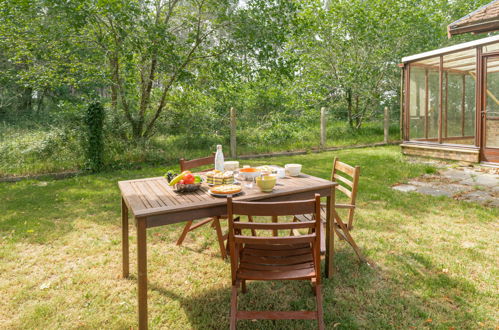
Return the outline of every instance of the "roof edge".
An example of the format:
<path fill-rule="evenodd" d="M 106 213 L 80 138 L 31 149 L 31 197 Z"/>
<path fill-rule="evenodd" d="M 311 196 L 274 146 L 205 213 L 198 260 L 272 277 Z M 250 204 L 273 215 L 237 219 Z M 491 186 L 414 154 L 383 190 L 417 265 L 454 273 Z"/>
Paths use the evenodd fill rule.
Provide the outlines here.
<path fill-rule="evenodd" d="M 421 53 L 404 57 L 402 59 L 402 63 L 412 62 L 418 60 L 431 57 L 442 55 L 453 52 L 463 50 L 470 48 L 494 42 L 499 42 L 499 34 L 494 36 L 488 37 L 476 40 L 455 45 L 442 48 Z"/>
<path fill-rule="evenodd" d="M 474 24 L 473 25 L 458 27 L 448 27 L 448 32 L 449 36 L 472 32 L 470 33 L 480 33 L 491 32 L 491 30 L 495 30 L 499 29 L 499 18 L 494 18 L 496 19 L 491 19 L 483 22 Z"/>
<path fill-rule="evenodd" d="M 499 0 L 494 0 L 482 6 L 470 13 L 449 24 L 448 27 L 451 28 L 451 26 L 456 24 L 469 17 L 475 14 L 481 10 L 491 5 Z"/>

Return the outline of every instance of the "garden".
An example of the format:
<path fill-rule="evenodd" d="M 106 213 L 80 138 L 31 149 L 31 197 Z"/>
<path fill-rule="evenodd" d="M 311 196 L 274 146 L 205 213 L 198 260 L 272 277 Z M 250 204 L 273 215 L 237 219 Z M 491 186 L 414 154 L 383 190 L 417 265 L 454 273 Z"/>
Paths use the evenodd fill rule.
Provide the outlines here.
<path fill-rule="evenodd" d="M 497 291 L 497 221 L 499 217 L 498 150 L 496 81 L 497 27 L 487 24 L 488 39 L 467 30 L 461 22 L 497 3 L 489 0 L 349 0 L 114 0 L 4 0 L 0 4 L 0 329 L 309 329 L 457 329 L 497 329 L 499 322 Z"/>

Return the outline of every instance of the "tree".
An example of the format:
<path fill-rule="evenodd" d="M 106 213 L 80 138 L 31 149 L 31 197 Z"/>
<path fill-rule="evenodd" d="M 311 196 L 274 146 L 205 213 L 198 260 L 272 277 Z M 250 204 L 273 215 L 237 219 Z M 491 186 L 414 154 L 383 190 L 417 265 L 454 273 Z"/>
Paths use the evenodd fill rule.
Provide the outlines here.
<path fill-rule="evenodd" d="M 223 47 L 223 27 L 228 24 L 227 18 L 231 11 L 231 5 L 222 1 L 196 0 L 191 1 L 169 0 L 156 0 L 154 1 L 122 1 L 106 3 L 98 2 L 86 7 L 89 22 L 85 29 L 90 41 L 95 42 L 105 54 L 108 67 L 111 90 L 111 101 L 113 109 L 122 108 L 125 117 L 131 126 L 134 139 L 148 138 L 153 135 L 155 122 L 168 106 L 168 96 L 175 88 L 179 88 L 181 82 L 195 73 L 189 71 L 190 64 L 201 59 L 216 55 Z"/>
<path fill-rule="evenodd" d="M 84 25 L 84 19 L 79 15 L 68 15 L 68 11 L 73 2 L 67 3 L 57 0 L 7 0 L 0 3 L 0 48 L 2 71 L 1 79 L 10 83 L 1 86 L 9 89 L 10 100 L 14 100 L 13 104 L 18 105 L 16 110 L 30 113 L 36 102 L 37 111 L 41 110 L 43 98 L 49 95 L 56 101 L 73 99 L 78 102 L 77 91 L 81 94 L 103 87 L 105 78 L 102 74 L 101 62 L 102 54 L 99 50 L 86 43 L 76 27 Z M 10 108 L 16 108 L 11 104 Z"/>
<path fill-rule="evenodd" d="M 307 81 L 312 89 L 319 90 L 325 104 L 339 105 L 346 110 L 346 116 L 350 127 L 358 129 L 366 118 L 371 118 L 382 109 L 381 103 L 397 104 L 399 97 L 400 72 L 396 65 L 403 56 L 437 48 L 447 43 L 446 25 L 456 19 L 472 5 L 464 1 L 457 1 L 452 4 L 444 0 L 373 0 L 369 1 L 359 0 L 329 0 L 324 7 L 321 2 L 309 5 L 309 10 L 302 15 L 318 17 L 312 23 L 308 34 L 297 40 L 297 47 L 305 50 L 302 57 L 303 69 L 303 81 Z"/>
<path fill-rule="evenodd" d="M 159 0 L 111 1 L 83 0 L 70 2 L 59 0 L 7 0 L 0 7 L 4 15 L 0 30 L 6 49 L 10 49 L 9 57 L 19 66 L 17 70 L 24 84 L 32 89 L 42 90 L 59 86 L 66 86 L 83 93 L 87 90 L 93 96 L 95 89 L 110 86 L 112 110 L 121 111 L 131 127 L 133 139 L 149 138 L 153 134 L 155 122 L 168 106 L 168 96 L 179 84 L 194 73 L 189 71 L 189 65 L 198 60 L 216 55 L 219 50 L 224 48 L 224 27 L 229 23 L 228 18 L 235 7 L 228 0 Z"/>

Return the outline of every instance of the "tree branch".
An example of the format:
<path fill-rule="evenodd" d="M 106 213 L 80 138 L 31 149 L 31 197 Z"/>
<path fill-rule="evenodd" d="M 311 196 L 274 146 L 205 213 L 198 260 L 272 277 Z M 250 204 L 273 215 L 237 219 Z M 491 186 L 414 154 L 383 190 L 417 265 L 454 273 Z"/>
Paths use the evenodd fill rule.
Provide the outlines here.
<path fill-rule="evenodd" d="M 148 137 L 152 132 L 153 127 L 155 122 L 159 117 L 165 106 L 166 102 L 166 97 L 171 88 L 177 79 L 181 71 L 193 60 L 193 56 L 195 52 L 200 45 L 209 35 L 216 30 L 211 30 L 202 35 L 201 32 L 201 28 L 202 8 L 204 1 L 198 6 L 198 17 L 196 29 L 196 39 L 195 43 L 188 53 L 185 59 L 181 65 L 177 69 L 171 77 L 168 82 L 163 89 L 161 99 L 159 104 L 156 110 L 154 115 L 148 124 L 146 129 L 144 133 L 144 137 Z"/>

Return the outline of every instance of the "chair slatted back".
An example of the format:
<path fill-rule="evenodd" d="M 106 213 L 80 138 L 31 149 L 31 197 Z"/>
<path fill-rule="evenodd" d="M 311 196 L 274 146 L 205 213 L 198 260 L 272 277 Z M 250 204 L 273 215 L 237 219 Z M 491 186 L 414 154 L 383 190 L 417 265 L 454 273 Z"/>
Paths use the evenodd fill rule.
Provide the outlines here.
<path fill-rule="evenodd" d="M 207 165 L 213 165 L 215 160 L 215 154 L 214 152 L 211 156 L 195 159 L 190 160 L 186 160 L 182 157 L 179 161 L 180 167 L 181 172 L 202 166 Z M 203 172 L 210 171 L 214 169 L 212 167 L 211 169 L 207 169 L 202 171 Z"/>
<path fill-rule="evenodd" d="M 315 209 L 311 209 L 311 205 L 313 205 L 314 200 L 302 200 L 300 201 L 289 201 L 274 203 L 263 202 L 259 203 L 251 202 L 233 202 L 233 206 L 234 214 L 240 215 L 253 216 L 283 216 L 297 214 L 302 214 L 311 213 L 310 211 Z M 291 208 L 294 211 L 290 211 Z"/>
<path fill-rule="evenodd" d="M 231 267 L 233 284 L 236 280 L 236 275 L 239 263 L 238 259 L 241 249 L 246 244 L 256 244 L 268 246 L 283 245 L 297 245 L 309 243 L 313 249 L 315 269 L 317 274 L 320 274 L 320 232 L 321 221 L 320 216 L 321 212 L 320 199 L 320 195 L 316 194 L 314 199 L 298 201 L 266 203 L 264 202 L 244 202 L 234 201 L 229 196 L 227 205 L 228 217 L 229 231 L 228 235 L 231 258 Z M 265 236 L 243 235 L 243 229 L 254 231 L 264 231 L 276 233 L 279 229 L 289 233 L 292 229 L 303 229 L 314 229 L 308 234 L 293 236 Z M 277 217 L 284 216 L 293 216 L 297 214 L 314 214 L 314 221 L 306 222 L 277 222 Z M 248 216 L 248 218 L 256 216 L 272 217 L 273 223 L 249 222 L 245 222 L 241 221 L 239 216 Z"/>
<path fill-rule="evenodd" d="M 346 195 L 349 199 L 349 205 L 355 206 L 358 188 L 358 184 L 360 175 L 360 166 L 356 166 L 354 167 L 342 162 L 340 162 L 338 158 L 334 158 L 333 164 L 333 168 L 331 176 L 331 180 L 339 183 L 336 187 L 336 189 Z M 353 207 L 348 209 L 348 227 L 352 228 L 354 213 L 355 208 Z"/>

